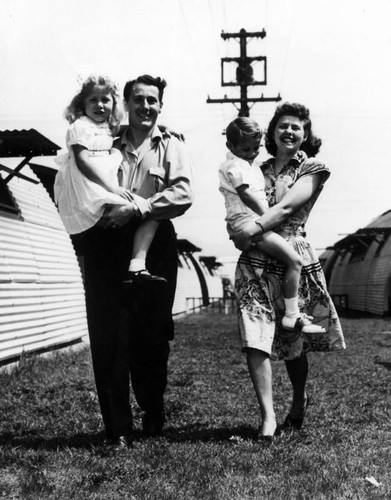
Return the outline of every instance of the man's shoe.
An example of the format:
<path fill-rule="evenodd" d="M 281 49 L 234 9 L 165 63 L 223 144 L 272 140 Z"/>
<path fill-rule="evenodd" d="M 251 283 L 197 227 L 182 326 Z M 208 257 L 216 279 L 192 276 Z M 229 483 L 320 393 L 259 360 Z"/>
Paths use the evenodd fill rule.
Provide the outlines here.
<path fill-rule="evenodd" d="M 164 412 L 156 414 L 150 413 L 145 413 L 142 419 L 142 432 L 144 436 L 153 437 L 161 434 L 165 421 L 165 416 Z"/>
<path fill-rule="evenodd" d="M 111 449 L 115 451 L 118 451 L 125 450 L 132 447 L 132 440 L 131 436 L 127 436 L 123 435 L 125 436 L 120 436 L 116 438 L 106 440 L 105 444 Z"/>

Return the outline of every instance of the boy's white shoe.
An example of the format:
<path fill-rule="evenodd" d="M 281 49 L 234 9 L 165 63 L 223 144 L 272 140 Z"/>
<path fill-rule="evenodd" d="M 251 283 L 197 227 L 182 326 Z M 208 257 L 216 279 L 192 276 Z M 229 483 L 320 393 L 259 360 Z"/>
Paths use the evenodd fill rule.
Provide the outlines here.
<path fill-rule="evenodd" d="M 289 330 L 294 330 L 299 331 L 303 333 L 314 333 L 312 334 L 321 333 L 325 333 L 326 331 L 324 327 L 318 325 L 314 325 L 311 321 L 313 318 L 303 313 L 296 317 L 292 317 L 284 316 L 282 319 L 282 325 L 284 329 Z"/>

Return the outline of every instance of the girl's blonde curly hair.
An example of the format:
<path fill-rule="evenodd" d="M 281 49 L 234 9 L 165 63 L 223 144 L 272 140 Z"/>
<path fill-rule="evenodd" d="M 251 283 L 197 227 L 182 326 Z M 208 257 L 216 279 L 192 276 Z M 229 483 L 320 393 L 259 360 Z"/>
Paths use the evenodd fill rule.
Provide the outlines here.
<path fill-rule="evenodd" d="M 66 119 L 69 123 L 72 123 L 85 114 L 85 101 L 95 87 L 102 87 L 110 93 L 113 99 L 113 110 L 108 120 L 108 124 L 111 131 L 114 136 L 118 130 L 123 116 L 123 112 L 120 103 L 119 93 L 117 84 L 112 80 L 106 76 L 98 75 L 90 75 L 83 83 L 80 91 L 72 100 L 65 110 L 64 115 Z"/>

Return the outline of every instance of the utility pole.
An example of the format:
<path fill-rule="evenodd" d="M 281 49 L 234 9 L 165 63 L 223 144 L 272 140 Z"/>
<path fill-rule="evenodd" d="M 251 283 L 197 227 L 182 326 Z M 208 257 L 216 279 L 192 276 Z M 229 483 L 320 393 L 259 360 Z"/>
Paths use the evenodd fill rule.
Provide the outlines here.
<path fill-rule="evenodd" d="M 240 103 L 239 116 L 249 117 L 249 103 L 278 101 L 282 100 L 279 93 L 277 97 L 264 97 L 263 93 L 260 97 L 248 97 L 247 90 L 248 86 L 263 85 L 267 85 L 267 66 L 266 68 L 267 59 L 265 56 L 253 57 L 247 57 L 247 38 L 259 38 L 263 39 L 266 35 L 264 28 L 261 32 L 247 32 L 242 28 L 239 33 L 221 33 L 221 37 L 225 40 L 232 38 L 239 39 L 240 47 L 240 57 L 227 57 L 221 59 L 221 86 L 240 86 L 240 98 L 229 98 L 225 95 L 223 99 L 212 99 L 208 96 L 206 103 L 231 103 L 233 104 Z M 233 62 L 237 63 L 236 74 L 236 81 L 227 82 L 224 78 L 224 64 Z M 255 61 L 263 64 L 264 70 L 264 78 L 257 81 L 254 78 L 254 69 L 252 65 Z"/>

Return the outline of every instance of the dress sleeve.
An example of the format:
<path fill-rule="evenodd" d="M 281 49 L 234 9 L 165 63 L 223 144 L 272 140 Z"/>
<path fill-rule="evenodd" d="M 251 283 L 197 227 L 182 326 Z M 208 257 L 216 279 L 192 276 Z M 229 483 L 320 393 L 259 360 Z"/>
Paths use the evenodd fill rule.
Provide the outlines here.
<path fill-rule="evenodd" d="M 321 162 L 314 158 L 309 158 L 302 163 L 299 170 L 298 178 L 303 177 L 309 175 L 321 173 L 321 181 L 319 187 L 323 187 L 324 183 L 326 182 L 330 175 L 330 171 L 325 164 Z"/>
<path fill-rule="evenodd" d="M 82 119 L 78 119 L 70 125 L 68 132 L 68 142 L 69 146 L 75 145 L 77 144 L 85 147 L 88 149 L 93 149 L 91 146 L 95 138 L 95 135 L 91 126 Z"/>

